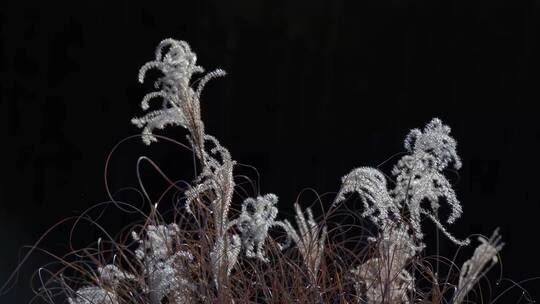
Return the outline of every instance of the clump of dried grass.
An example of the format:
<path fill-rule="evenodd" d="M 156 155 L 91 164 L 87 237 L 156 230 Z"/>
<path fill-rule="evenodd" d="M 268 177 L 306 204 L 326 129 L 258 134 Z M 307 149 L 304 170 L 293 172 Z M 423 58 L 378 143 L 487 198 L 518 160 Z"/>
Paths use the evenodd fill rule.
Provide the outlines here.
<path fill-rule="evenodd" d="M 166 39 L 156 48 L 155 59 L 141 67 L 139 79 L 143 83 L 148 69 L 157 69 L 163 74 L 154 84 L 158 90 L 145 96 L 141 104 L 143 110 L 150 110 L 150 102 L 159 99 L 162 106 L 131 122 L 143 129 L 142 138 L 147 145 L 162 139 L 192 150 L 201 170 L 193 181 L 182 183 L 170 180 L 151 160 L 145 158 L 168 183 L 166 190 L 157 200 L 152 200 L 141 183 L 141 194 L 150 205 L 148 212 L 110 197 L 110 204 L 127 213 L 139 213 L 143 222 L 131 225 L 115 237 L 103 232 L 107 237 L 86 248 L 56 258 L 58 262 L 35 273 L 40 286 L 35 297 L 49 303 L 92 304 L 106 304 L 261 303 L 466 303 L 479 281 L 496 262 L 503 245 L 497 232 L 489 239 L 482 238 L 472 257 L 459 268 L 453 261 L 440 256 L 426 258 L 422 219 L 430 219 L 456 246 L 466 246 L 470 241 L 456 239 L 446 228 L 462 215 L 462 207 L 443 171 L 449 166 L 459 169 L 461 162 L 456 149 L 457 143 L 450 135 L 450 128 L 435 118 L 422 130 L 413 129 L 405 139 L 406 155 L 401 158 L 392 171 L 394 181 L 376 168 L 359 167 L 342 178 L 342 186 L 329 209 L 323 208 L 323 215 L 317 218 L 310 207 L 303 209 L 297 201 L 295 205 L 295 223 L 279 218 L 278 198 L 275 194 L 247 193 L 234 174 L 237 164 L 218 140 L 205 132 L 200 110 L 201 93 L 210 79 L 226 74 L 219 68 L 194 82 L 192 76 L 205 70 L 196 64 L 196 56 L 186 42 Z M 188 131 L 187 146 L 152 132 L 170 125 L 180 125 Z M 158 205 L 171 192 L 182 206 L 169 211 Z M 451 207 L 450 217 L 445 220 L 439 218 L 438 211 L 442 201 Z M 362 202 L 362 208 L 351 210 L 351 194 Z M 85 219 L 100 228 L 86 213 L 75 220 L 74 227 Z M 433 263 L 446 265 L 447 275 L 433 270 Z M 237 193 L 244 193 L 243 202 L 237 203 Z M 323 198 L 317 196 L 316 203 L 324 206 Z M 161 214 L 158 209 L 165 209 L 167 215 Z"/>

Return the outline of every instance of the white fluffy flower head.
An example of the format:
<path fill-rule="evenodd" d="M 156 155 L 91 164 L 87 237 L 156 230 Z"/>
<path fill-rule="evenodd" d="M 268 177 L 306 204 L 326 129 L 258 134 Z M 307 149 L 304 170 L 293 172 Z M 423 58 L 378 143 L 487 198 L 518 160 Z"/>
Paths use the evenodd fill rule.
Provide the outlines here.
<path fill-rule="evenodd" d="M 433 157 L 434 164 L 439 171 L 445 169 L 449 163 L 453 163 L 455 169 L 460 169 L 462 164 L 461 160 L 456 151 L 457 143 L 450 135 L 451 128 L 448 126 L 443 124 L 441 120 L 437 118 L 433 118 L 424 128 L 423 132 L 418 129 L 412 129 L 405 139 L 404 146 L 406 150 L 413 154 L 427 153 Z"/>
<path fill-rule="evenodd" d="M 149 144 L 158 140 L 152 133 L 154 129 L 162 129 L 169 125 L 179 125 L 193 132 L 202 133 L 203 125 L 200 119 L 200 99 L 203 88 L 210 79 L 227 74 L 222 70 L 218 69 L 205 75 L 199 82 L 196 91 L 191 86 L 191 79 L 194 74 L 204 72 L 204 69 L 196 64 L 197 57 L 186 42 L 172 39 L 164 39 L 157 47 L 155 53 L 155 59 L 143 65 L 139 72 L 139 82 L 143 82 L 148 71 L 152 69 L 158 69 L 162 74 L 154 83 L 154 87 L 159 90 L 146 94 L 141 103 L 141 108 L 146 111 L 150 108 L 149 101 L 158 98 L 162 99 L 161 109 L 152 111 L 142 117 L 132 119 L 132 123 L 143 129 L 142 136 L 144 143 Z M 167 51 L 163 55 L 163 52 L 167 47 Z"/>
<path fill-rule="evenodd" d="M 388 192 L 386 179 L 383 173 L 374 168 L 366 167 L 361 167 L 353 170 L 342 178 L 342 186 L 333 205 L 345 200 L 345 194 L 352 193 L 357 193 L 364 204 L 364 209 L 362 216 L 368 218 L 381 229 L 388 224 L 389 217 L 396 219 L 400 218 L 399 210 Z"/>
<path fill-rule="evenodd" d="M 423 131 L 416 129 L 411 130 L 405 139 L 404 146 L 411 153 L 401 158 L 391 172 L 396 178 L 396 186 L 391 192 L 395 202 L 400 208 L 405 207 L 409 210 L 409 221 L 417 238 L 422 240 L 423 236 L 421 229 L 421 215 L 431 219 L 444 234 L 453 242 L 460 245 L 468 244 L 469 240 L 462 241 L 455 238 L 446 230 L 439 218 L 438 211 L 442 198 L 451 208 L 451 213 L 446 222 L 451 225 L 462 215 L 462 208 L 452 186 L 442 172 L 452 162 L 455 169 L 461 168 L 461 162 L 456 150 L 457 143 L 450 135 L 450 128 L 442 123 L 438 118 L 433 118 L 426 126 Z M 430 209 L 422 206 L 424 202 L 430 203 Z"/>
<path fill-rule="evenodd" d="M 269 228 L 278 224 L 275 220 L 278 210 L 276 206 L 278 199 L 276 195 L 272 194 L 268 194 L 255 198 L 248 198 L 243 202 L 240 216 L 235 221 L 235 223 L 241 233 L 243 245 L 246 249 L 246 256 L 251 257 L 257 257 L 261 260 L 266 262 L 267 258 L 264 256 L 263 249 L 264 242 L 268 235 Z"/>

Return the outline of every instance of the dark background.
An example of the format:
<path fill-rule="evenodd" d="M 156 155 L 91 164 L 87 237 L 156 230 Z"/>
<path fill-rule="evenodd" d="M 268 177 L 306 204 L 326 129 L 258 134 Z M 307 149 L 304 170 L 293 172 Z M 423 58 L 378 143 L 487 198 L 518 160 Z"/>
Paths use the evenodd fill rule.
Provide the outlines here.
<path fill-rule="evenodd" d="M 266 1 L 102 1 L 29 4 L 21 1 L 0 2 L 1 147 L 0 236 L 0 284 L 14 270 L 24 245 L 31 245 L 52 225 L 106 199 L 103 173 L 107 154 L 117 142 L 139 131 L 128 121 L 141 113 L 139 102 L 152 85 L 136 83 L 139 66 L 153 58 L 153 49 L 161 39 L 169 37 L 189 41 L 201 64 L 209 70 L 220 67 L 228 71 L 228 77 L 209 83 L 202 104 L 207 131 L 221 140 L 237 161 L 257 167 L 261 176 L 261 193 L 278 193 L 282 209 L 289 208 L 303 188 L 312 187 L 320 193 L 338 191 L 340 178 L 356 166 L 376 166 L 403 149 L 402 141 L 409 129 L 422 126 L 436 116 L 452 127 L 464 165 L 458 175 L 449 173 L 464 208 L 464 216 L 450 229 L 458 238 L 474 233 L 489 234 L 499 226 L 506 245 L 502 252 L 503 276 L 517 281 L 540 275 L 539 236 L 538 154 L 540 127 L 536 106 L 538 102 L 539 6 L 538 1 L 344 1 L 340 0 Z M 190 179 L 192 175 L 190 154 L 167 143 L 148 149 L 134 139 L 121 147 L 112 159 L 109 184 L 113 190 L 136 185 L 135 163 L 137 155 L 151 156 L 171 177 Z M 6 295 L 0 297 L 0 303 L 26 303 L 30 298 L 29 280 L 33 270 L 52 259 L 36 251 L 23 266 L 16 286 Z M 67 252 L 68 228 L 61 226 L 47 236 L 39 246 L 58 254 Z M 113 232 L 129 222 L 128 217 L 112 215 L 100 222 Z M 80 228 L 74 244 L 82 246 L 96 240 L 99 232 Z M 525 285 L 538 299 L 539 280 Z M 185 133 L 181 129 L 167 131 L 167 135 L 181 140 Z M 388 173 L 396 159 L 381 168 Z M 150 171 L 146 180 L 158 180 Z M 306 203 L 315 197 L 305 193 Z M 451 254 L 456 248 L 442 246 Z"/>

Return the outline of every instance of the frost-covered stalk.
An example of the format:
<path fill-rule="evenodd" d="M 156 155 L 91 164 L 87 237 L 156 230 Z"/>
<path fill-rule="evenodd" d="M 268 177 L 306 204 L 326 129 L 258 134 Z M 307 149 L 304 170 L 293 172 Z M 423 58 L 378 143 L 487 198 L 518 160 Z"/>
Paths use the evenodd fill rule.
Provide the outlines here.
<path fill-rule="evenodd" d="M 105 265 L 107 266 L 97 268 L 99 276 L 96 279 L 96 283 L 100 284 L 98 285 L 82 287 L 75 292 L 73 297 L 68 297 L 68 304 L 119 304 L 118 288 L 124 281 L 135 280 L 134 276 L 123 271 L 113 265 Z"/>
<path fill-rule="evenodd" d="M 189 252 L 176 249 L 174 244 L 178 241 L 179 227 L 175 224 L 166 225 L 160 225 L 157 226 L 151 225 L 146 228 L 143 240 L 134 231 L 132 234 L 133 238 L 139 242 L 139 246 L 135 251 L 135 256 L 142 266 L 142 273 L 146 279 L 146 283 L 145 292 L 149 294 L 150 304 L 161 304 L 164 298 L 171 302 L 174 299 L 175 304 L 187 303 L 194 298 L 194 294 L 196 287 L 191 281 L 186 270 L 185 264 L 192 262 L 194 256 Z"/>
<path fill-rule="evenodd" d="M 241 233 L 243 245 L 245 248 L 247 257 L 256 257 L 264 262 L 268 262 L 268 260 L 264 253 L 264 243 L 268 235 L 268 231 L 272 226 L 276 226 L 280 224 L 280 222 L 275 220 L 278 210 L 276 206 L 278 199 L 276 195 L 272 194 L 268 194 L 255 198 L 249 198 L 245 199 L 242 205 L 241 213 L 238 218 L 231 222 L 231 225 L 236 225 Z"/>
<path fill-rule="evenodd" d="M 94 286 L 89 287 L 85 287 L 78 289 L 75 293 L 75 297 L 71 298 L 68 298 L 68 303 L 71 304 L 119 304 L 118 298 L 115 293 L 102 287 Z"/>
<path fill-rule="evenodd" d="M 366 290 L 365 295 L 369 304 L 392 303 L 410 303 L 408 296 L 408 292 L 414 289 L 414 277 L 407 271 L 406 267 L 410 260 L 417 252 L 417 250 L 411 237 L 405 229 L 398 228 L 394 229 L 389 228 L 380 235 L 377 240 L 378 251 L 377 256 L 368 260 L 352 271 L 352 273 L 355 277 L 355 287 L 359 304 L 363 293 L 362 290 Z"/>
<path fill-rule="evenodd" d="M 421 229 L 421 214 L 433 221 L 437 226 L 450 240 L 459 245 L 467 245 L 469 240 L 462 241 L 455 238 L 449 233 L 440 221 L 437 214 L 440 206 L 439 202 L 442 197 L 451 208 L 451 215 L 446 221 L 449 225 L 453 223 L 462 215 L 462 208 L 450 183 L 442 173 L 452 162 L 455 169 L 461 168 L 461 161 L 456 151 L 457 142 L 450 136 L 450 128 L 442 123 L 438 118 L 433 118 L 426 126 L 422 132 L 418 129 L 412 129 L 405 139 L 404 146 L 410 154 L 403 157 L 394 168 L 392 173 L 396 178 L 396 186 L 391 192 L 395 202 L 400 208 L 406 207 L 409 216 L 408 221 L 416 237 L 421 240 L 423 236 Z M 430 209 L 420 206 L 424 202 L 430 203 Z"/>
<path fill-rule="evenodd" d="M 320 265 L 324 252 L 324 246 L 327 235 L 327 227 L 325 226 L 321 227 L 316 223 L 311 209 L 307 207 L 306 212 L 308 216 L 307 221 L 298 203 L 295 203 L 296 219 L 298 230 L 295 229 L 288 220 L 283 220 L 283 226 L 288 235 L 295 243 L 303 259 L 305 265 L 308 270 L 312 284 L 316 284 Z"/>
<path fill-rule="evenodd" d="M 240 251 L 240 242 L 237 235 L 231 235 L 228 231 L 229 225 L 229 211 L 232 200 L 235 185 L 233 177 L 233 168 L 235 164 L 230 155 L 227 149 L 220 145 L 216 138 L 205 134 L 205 139 L 213 144 L 214 146 L 209 153 L 204 152 L 203 156 L 205 163 L 203 170 L 196 180 L 196 186 L 185 194 L 188 197 L 195 197 L 204 203 L 204 197 L 210 201 L 210 209 L 214 218 L 214 229 L 215 241 L 210 256 L 214 278 L 217 287 L 221 286 L 220 282 L 223 275 L 228 276 L 232 268 L 236 262 Z M 189 199 L 186 204 L 190 203 Z"/>
<path fill-rule="evenodd" d="M 384 174 L 375 168 L 365 167 L 361 167 L 353 170 L 348 174 L 342 178 L 342 185 L 333 205 L 334 207 L 339 203 L 345 200 L 345 195 L 349 193 L 358 193 L 364 205 L 364 210 L 360 215 L 369 219 L 382 231 L 394 222 L 401 220 L 399 205 L 394 202 L 387 189 L 387 183 Z"/>
<path fill-rule="evenodd" d="M 456 170 L 462 166 L 456 151 L 456 142 L 450 135 L 450 128 L 442 123 L 439 119 L 435 118 L 425 126 L 423 132 L 418 129 L 412 129 L 405 139 L 404 145 L 409 154 L 400 159 L 392 172 L 396 179 L 394 190 L 388 190 L 385 176 L 376 168 L 362 167 L 353 170 L 342 179 L 342 185 L 333 206 L 345 200 L 345 194 L 357 193 L 365 206 L 362 216 L 371 220 L 379 230 L 379 237 L 369 239 L 378 243 L 378 255 L 361 265 L 353 272 L 367 289 L 366 295 L 370 303 L 377 303 L 390 300 L 391 303 L 407 302 L 406 291 L 412 287 L 413 278 L 404 268 L 408 261 L 425 247 L 421 225 L 421 216 L 425 216 L 434 222 L 450 240 L 459 245 L 467 245 L 469 240 L 460 241 L 449 233 L 438 218 L 439 200 L 444 198 L 453 211 L 446 222 L 450 224 L 460 217 L 462 209 L 451 185 L 442 172 L 452 162 Z M 430 203 L 430 208 L 422 207 L 423 202 Z"/>
<path fill-rule="evenodd" d="M 463 303 L 466 296 L 473 288 L 483 275 L 484 268 L 493 266 L 498 260 L 497 255 L 505 244 L 501 242 L 501 238 L 498 233 L 498 229 L 496 229 L 490 238 L 479 237 L 480 245 L 475 250 L 472 257 L 464 263 L 461 269 L 458 286 L 453 303 L 458 304 Z"/>
<path fill-rule="evenodd" d="M 437 215 L 440 198 L 445 199 L 451 208 L 451 214 L 446 222 L 451 224 L 462 215 L 462 208 L 451 185 L 442 172 L 452 162 L 457 170 L 461 167 L 461 162 L 456 150 L 456 142 L 449 134 L 451 129 L 442 123 L 439 119 L 435 118 L 426 125 L 423 132 L 418 129 L 412 129 L 405 139 L 405 148 L 410 153 L 399 160 L 392 172 L 396 179 L 396 186 L 391 191 L 387 191 L 386 180 L 383 174 L 375 168 L 361 167 L 353 170 L 342 179 L 342 186 L 335 201 L 334 206 L 345 200 L 345 193 L 358 193 L 364 204 L 364 211 L 361 215 L 371 220 L 383 232 L 388 224 L 401 225 L 404 220 L 408 225 L 419 242 L 418 247 L 425 246 L 422 242 L 421 215 L 425 216 L 434 222 L 450 240 L 459 245 L 467 245 L 469 240 L 460 241 L 451 235 L 440 221 Z M 431 203 L 428 210 L 420 205 L 425 202 Z M 402 218 L 403 211 L 407 211 L 407 218 Z"/>
<path fill-rule="evenodd" d="M 361 303 L 362 295 L 366 297 L 369 304 L 390 303 L 410 303 L 406 293 L 414 288 L 414 280 L 411 274 L 406 270 L 406 266 L 409 262 L 422 248 L 416 244 L 409 232 L 408 226 L 400 214 L 400 206 L 388 192 L 386 179 L 380 171 L 374 168 L 362 167 L 353 170 L 342 179 L 342 186 L 335 201 L 334 205 L 345 200 L 345 195 L 349 193 L 357 193 L 364 204 L 364 210 L 360 216 L 370 219 L 379 230 L 377 238 L 369 238 L 377 247 L 376 255 L 351 271 L 354 277 L 354 283 L 358 303 Z"/>
<path fill-rule="evenodd" d="M 214 279 L 217 288 L 221 287 L 222 278 L 229 276 L 237 260 L 241 250 L 241 242 L 238 235 L 223 235 L 217 237 L 216 241 L 210 254 L 210 261 Z"/>
<path fill-rule="evenodd" d="M 223 70 L 218 69 L 207 74 L 200 80 L 196 90 L 191 87 L 191 79 L 194 74 L 205 72 L 201 66 L 196 65 L 197 58 L 187 42 L 168 38 L 160 42 L 155 52 L 155 59 L 143 65 L 139 72 L 139 82 L 143 83 L 147 72 L 152 69 L 156 69 L 163 73 L 154 84 L 155 88 L 160 90 L 146 94 L 141 103 L 142 109 L 146 111 L 150 108 L 149 101 L 158 98 L 162 99 L 161 109 L 155 110 L 140 118 L 133 118 L 132 123 L 143 129 L 143 140 L 147 145 L 158 140 L 153 134 L 153 129 L 162 129 L 168 125 L 179 125 L 187 129 L 190 133 L 196 154 L 203 162 L 204 143 L 205 139 L 204 125 L 201 119 L 200 102 L 202 91 L 209 80 L 226 74 Z M 164 48 L 168 48 L 167 52 L 163 54 Z"/>
<path fill-rule="evenodd" d="M 155 83 L 155 87 L 161 90 L 146 95 L 141 103 L 142 110 L 149 110 L 149 101 L 155 98 L 162 98 L 162 104 L 161 109 L 153 111 L 140 118 L 134 118 L 132 122 L 143 129 L 142 135 L 144 143 L 148 144 L 158 140 L 152 133 L 154 129 L 162 129 L 168 125 L 179 125 L 187 129 L 190 134 L 189 140 L 195 153 L 202 165 L 202 171 L 195 181 L 195 186 L 186 193 L 188 211 L 194 199 L 204 203 L 205 200 L 210 202 L 210 208 L 214 217 L 215 237 L 213 248 L 210 255 L 213 264 L 214 276 L 217 286 L 222 268 L 226 269 L 225 274 L 229 273 L 236 260 L 239 251 L 238 237 L 227 233 L 228 223 L 228 214 L 234 189 L 233 168 L 235 164 L 226 148 L 220 145 L 217 139 L 205 133 L 200 110 L 200 97 L 207 82 L 213 78 L 225 75 L 224 71 L 219 69 L 207 74 L 200 80 L 196 89 L 192 87 L 191 77 L 197 73 L 201 73 L 205 70 L 196 64 L 196 54 L 192 52 L 187 42 L 170 39 L 165 39 L 158 46 L 155 53 L 155 60 L 148 62 L 139 71 L 139 81 L 143 82 L 147 71 L 151 69 L 158 69 L 163 74 Z M 206 142 L 210 142 L 214 147 L 207 152 L 205 148 Z M 167 52 L 163 54 L 164 48 L 168 48 Z M 225 251 L 232 250 L 233 254 Z"/>

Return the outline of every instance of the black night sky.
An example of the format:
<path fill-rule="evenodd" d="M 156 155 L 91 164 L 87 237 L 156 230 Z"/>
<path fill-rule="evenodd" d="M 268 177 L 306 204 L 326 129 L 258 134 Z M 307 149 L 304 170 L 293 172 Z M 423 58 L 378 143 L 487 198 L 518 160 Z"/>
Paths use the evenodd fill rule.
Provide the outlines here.
<path fill-rule="evenodd" d="M 540 225 L 539 164 L 540 129 L 537 105 L 539 98 L 540 5 L 538 1 L 430 1 L 382 0 L 354 1 L 333 0 L 147 1 L 36 1 L 0 1 L 0 108 L 3 137 L 0 150 L 2 158 L 0 201 L 0 286 L 15 269 L 17 262 L 49 227 L 107 199 L 104 180 L 104 165 L 113 146 L 139 130 L 129 123 L 132 117 L 141 115 L 140 100 L 152 85 L 137 83 L 138 67 L 152 59 L 156 43 L 167 37 L 188 41 L 198 56 L 198 62 L 208 70 L 223 68 L 229 76 L 209 83 L 201 104 L 207 132 L 219 138 L 238 162 L 258 168 L 261 193 L 277 193 L 282 208 L 288 210 L 303 189 L 314 188 L 319 194 L 338 191 L 341 177 L 357 166 L 376 166 L 403 150 L 403 139 L 410 129 L 423 126 L 434 116 L 451 126 L 464 167 L 457 174 L 447 172 L 463 205 L 464 216 L 449 229 L 458 237 L 476 233 L 488 235 L 499 226 L 506 245 L 502 252 L 503 277 L 518 281 L 540 275 L 539 242 Z M 191 154 L 168 143 L 147 148 L 137 140 L 127 140 L 111 158 L 108 185 L 114 192 L 128 186 L 137 187 L 136 160 L 141 154 L 152 158 L 171 178 L 190 180 L 193 176 Z M 32 296 L 29 279 L 34 271 L 53 259 L 36 250 L 24 264 L 15 286 L 0 298 L 0 303 L 27 303 Z M 60 255 L 68 251 L 69 223 L 51 231 L 39 246 Z M 114 234 L 132 219 L 114 210 L 104 215 L 100 223 Z M 96 230 L 80 228 L 72 243 L 80 247 L 95 241 L 99 234 Z M 165 183 L 149 168 L 144 179 L 159 192 Z M 540 279 L 524 285 L 540 301 Z M 164 133 L 183 141 L 185 132 L 178 128 Z M 380 167 L 388 174 L 398 157 Z M 443 249 L 450 256 L 456 249 L 443 242 Z M 314 194 L 302 193 L 302 201 L 312 202 Z M 141 201 L 126 191 L 125 201 Z M 255 179 L 253 170 L 241 169 Z M 495 280 L 501 271 L 493 269 Z"/>

